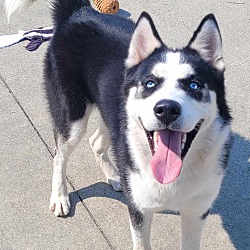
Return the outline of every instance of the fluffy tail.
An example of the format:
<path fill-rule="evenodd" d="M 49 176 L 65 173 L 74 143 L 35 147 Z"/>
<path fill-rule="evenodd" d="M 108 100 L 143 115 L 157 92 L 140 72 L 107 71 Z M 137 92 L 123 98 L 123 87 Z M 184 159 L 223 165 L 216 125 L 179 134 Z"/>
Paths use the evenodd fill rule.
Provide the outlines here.
<path fill-rule="evenodd" d="M 62 23 L 68 19 L 72 14 L 73 12 L 78 10 L 84 6 L 90 6 L 90 4 L 89 0 L 54 0 L 50 2 L 53 12 L 53 17 L 55 26 L 56 25 Z"/>
<path fill-rule="evenodd" d="M 49 4 L 49 5 L 53 10 L 53 15 L 55 24 L 63 22 L 69 18 L 73 12 L 79 9 L 84 6 L 90 6 L 90 1 L 88 0 L 48 0 Z M 5 6 L 8 20 L 9 20 L 12 14 L 16 13 L 28 8 L 35 0 L 5 0 Z"/>
<path fill-rule="evenodd" d="M 24 9 L 27 9 L 31 3 L 32 3 L 36 0 L 5 0 L 5 5 L 8 21 L 10 18 L 10 16 L 16 12 L 18 12 Z"/>

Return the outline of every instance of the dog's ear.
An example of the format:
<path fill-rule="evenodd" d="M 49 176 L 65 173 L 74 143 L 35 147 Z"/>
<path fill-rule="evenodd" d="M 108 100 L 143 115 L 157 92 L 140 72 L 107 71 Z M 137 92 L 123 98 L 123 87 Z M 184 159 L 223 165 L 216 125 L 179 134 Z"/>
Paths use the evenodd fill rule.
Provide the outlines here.
<path fill-rule="evenodd" d="M 148 13 L 144 12 L 143 12 L 140 17 L 135 26 L 134 32 L 133 32 L 129 48 L 128 56 L 125 62 L 127 68 L 130 68 L 139 63 L 150 55 L 155 49 L 160 47 L 162 44 L 162 42 L 151 18 Z"/>
<path fill-rule="evenodd" d="M 223 71 L 225 66 L 224 65 L 223 57 L 222 52 L 222 42 L 220 33 L 218 25 L 216 20 L 213 14 L 209 14 L 204 18 L 196 31 L 195 31 L 193 36 L 188 45 L 191 48 L 197 51 L 201 56 L 204 60 L 210 62 L 216 68 L 221 71 Z"/>

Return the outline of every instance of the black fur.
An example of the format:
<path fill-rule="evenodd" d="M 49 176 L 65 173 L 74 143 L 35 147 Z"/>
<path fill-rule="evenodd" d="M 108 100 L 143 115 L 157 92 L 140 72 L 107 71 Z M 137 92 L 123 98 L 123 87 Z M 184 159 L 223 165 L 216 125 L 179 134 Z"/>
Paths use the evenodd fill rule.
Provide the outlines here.
<path fill-rule="evenodd" d="M 210 213 L 210 209 L 208 209 L 201 217 L 202 220 L 205 220 Z"/>
<path fill-rule="evenodd" d="M 224 149 L 221 153 L 221 155 L 220 160 L 222 169 L 224 169 L 224 171 L 227 167 L 230 155 L 231 149 L 233 142 L 233 140 L 232 133 L 229 138 L 224 145 Z M 222 128 L 223 130 L 223 127 Z"/>
<path fill-rule="evenodd" d="M 139 229 L 143 223 L 143 215 L 136 206 L 131 195 L 129 184 L 129 174 L 138 170 L 130 155 L 128 143 L 126 139 L 127 121 L 125 106 L 129 89 L 139 80 L 145 83 L 151 77 L 149 73 L 155 63 L 165 59 L 163 55 L 170 49 L 163 45 L 150 17 L 145 11 L 141 17 L 147 18 L 152 26 L 153 33 L 162 45 L 153 52 L 147 59 L 129 69 L 125 69 L 125 60 L 128 53 L 131 36 L 136 25 L 131 21 L 118 16 L 101 14 L 90 8 L 88 0 L 59 0 L 54 2 L 54 12 L 53 12 L 55 32 L 46 55 L 44 72 L 45 78 L 45 89 L 54 126 L 56 139 L 59 133 L 67 140 L 71 124 L 84 117 L 87 106 L 94 104 L 99 108 L 103 119 L 109 130 L 116 163 L 119 168 L 121 178 L 125 193 L 127 197 L 132 224 Z M 223 72 L 216 71 L 210 64 L 203 61 L 195 51 L 187 47 L 182 52 L 183 60 L 192 65 L 198 75 L 204 77 L 196 80 L 206 84 L 207 88 L 217 92 L 219 112 L 224 121 L 230 123 L 231 117 L 224 96 L 224 77 Z M 196 96 L 187 91 L 190 96 L 200 101 L 204 101 L 204 92 Z M 144 98 L 151 93 L 144 90 L 143 90 L 140 97 Z M 162 79 L 154 79 L 160 88 Z M 202 218 L 209 214 L 205 213 Z"/>
<path fill-rule="evenodd" d="M 219 32 L 219 35 L 220 33 L 220 32 L 218 24 L 215 17 L 211 12 L 210 14 L 206 15 L 203 19 L 198 27 L 194 33 L 192 38 L 191 39 L 188 44 L 189 47 L 196 38 L 198 34 L 201 30 L 204 24 L 207 20 L 212 20 L 214 23 L 216 27 Z M 222 40 L 221 35 L 220 35 L 220 39 Z"/>
<path fill-rule="evenodd" d="M 133 225 L 134 229 L 138 230 L 139 229 L 142 227 L 144 220 L 142 212 L 136 208 L 137 207 L 133 204 L 128 205 L 129 213 L 132 225 Z"/>
<path fill-rule="evenodd" d="M 212 80 L 208 82 L 208 88 L 216 92 L 217 96 L 217 105 L 219 109 L 219 113 L 223 120 L 225 125 L 230 124 L 232 118 L 230 113 L 230 109 L 228 107 L 225 96 L 224 75 L 224 70 L 220 71 L 214 68 L 211 64 L 204 61 L 198 56 L 197 57 L 198 52 L 190 48 L 191 45 L 197 37 L 198 34 L 201 30 L 204 24 L 207 20 L 211 20 L 214 23 L 220 37 L 221 42 L 223 40 L 222 39 L 219 27 L 215 17 L 213 14 L 208 14 L 208 15 L 204 17 L 199 26 L 194 33 L 186 48 L 182 51 L 189 54 L 188 59 L 192 61 L 192 66 L 197 66 L 195 67 L 197 71 L 204 71 L 199 73 L 201 73 L 209 80 Z M 196 61 L 198 58 L 199 62 Z"/>
<path fill-rule="evenodd" d="M 85 7 L 90 6 L 90 4 L 89 0 L 73 0 L 69 1 L 51 1 L 51 5 L 53 10 L 53 13 L 54 25 L 61 24 L 68 20 L 72 15 L 74 12 L 78 12 L 81 8 Z"/>
<path fill-rule="evenodd" d="M 224 75 L 224 71 L 222 72 L 213 67 L 209 62 L 205 62 L 198 54 L 196 51 L 188 47 L 187 47 L 182 50 L 182 62 L 185 63 L 183 62 L 190 64 L 195 71 L 195 75 L 203 78 L 196 79 L 200 82 L 206 84 L 207 88 L 212 91 L 216 92 L 217 98 L 217 105 L 219 109 L 220 116 L 222 117 L 226 124 L 228 124 L 231 122 L 232 118 L 230 114 L 230 110 L 228 107 L 225 96 Z M 204 96 L 199 96 L 201 97 L 197 98 L 193 94 L 192 97 L 196 99 L 198 101 L 202 101 Z"/>
<path fill-rule="evenodd" d="M 164 63 L 166 59 L 165 56 L 166 52 L 168 51 L 167 47 L 163 45 L 163 46 L 158 49 L 157 49 L 148 57 L 146 62 L 144 61 L 133 67 L 128 69 L 126 69 L 126 75 L 124 90 L 127 97 L 130 88 L 136 85 L 140 82 L 142 83 L 142 87 L 139 93 L 139 90 L 136 97 L 141 98 L 145 98 L 152 94 L 156 89 L 160 88 L 162 84 L 164 79 L 158 78 L 157 78 L 151 74 L 152 70 L 155 65 L 160 62 Z M 145 88 L 145 83 L 150 80 L 156 82 L 156 87 L 151 90 Z"/>
<path fill-rule="evenodd" d="M 153 21 L 150 15 L 146 12 L 142 12 L 135 26 L 135 30 L 136 29 L 138 24 L 139 24 L 141 19 L 144 18 L 146 18 L 149 22 L 153 32 L 154 37 L 163 45 L 164 45 L 155 26 Z"/>
<path fill-rule="evenodd" d="M 123 76 L 124 69 L 124 61 L 127 55 L 130 38 L 135 24 L 131 21 L 117 16 L 100 14 L 90 7 L 80 7 L 88 4 L 88 1 L 82 1 L 55 1 L 54 20 L 56 28 L 55 33 L 48 50 L 45 61 L 45 87 L 53 122 L 59 133 L 67 137 L 69 128 L 71 123 L 83 117 L 87 105 L 95 103 L 98 107 L 101 103 L 118 110 L 116 114 L 103 115 L 104 121 L 112 126 L 117 126 L 119 122 L 118 115 L 123 108 L 121 105 Z M 105 92 L 101 90 L 105 88 Z M 113 68 L 116 69 L 114 73 Z"/>

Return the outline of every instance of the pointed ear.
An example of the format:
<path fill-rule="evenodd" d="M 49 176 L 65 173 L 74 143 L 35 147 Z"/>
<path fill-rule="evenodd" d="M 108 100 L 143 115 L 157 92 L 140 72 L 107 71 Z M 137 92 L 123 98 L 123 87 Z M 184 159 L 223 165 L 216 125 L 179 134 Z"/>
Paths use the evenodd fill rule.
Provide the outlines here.
<path fill-rule="evenodd" d="M 215 18 L 213 14 L 208 14 L 202 21 L 198 28 L 195 32 L 193 36 L 188 45 L 191 48 L 197 51 L 205 61 L 212 63 L 212 65 L 216 68 L 221 71 L 223 71 L 225 67 L 224 64 L 222 52 L 222 42 L 220 33 L 218 25 Z"/>
<path fill-rule="evenodd" d="M 148 13 L 144 12 L 143 12 L 140 17 L 136 24 L 131 40 L 129 48 L 128 56 L 125 62 L 126 68 L 130 68 L 139 63 L 150 55 L 155 49 L 160 47 L 162 44 L 162 42 L 160 38 L 153 22 L 151 18 Z"/>

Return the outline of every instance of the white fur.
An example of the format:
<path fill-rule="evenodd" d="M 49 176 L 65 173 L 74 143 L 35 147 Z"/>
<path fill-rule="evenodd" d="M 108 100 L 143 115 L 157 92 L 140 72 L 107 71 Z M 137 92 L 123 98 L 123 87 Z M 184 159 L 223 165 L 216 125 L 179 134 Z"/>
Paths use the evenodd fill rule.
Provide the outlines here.
<path fill-rule="evenodd" d="M 84 118 L 73 123 L 71 126 L 69 138 L 66 141 L 62 136 L 58 135 L 56 142 L 56 154 L 54 158 L 53 169 L 53 173 L 52 190 L 49 209 L 53 211 L 56 216 L 61 216 L 69 214 L 70 205 L 67 188 L 66 181 L 66 169 L 67 163 L 71 154 L 80 141 L 86 131 L 89 117 L 93 109 L 93 106 L 88 106 L 85 112 Z M 95 156 L 97 164 L 101 167 L 107 179 L 107 182 L 112 185 L 113 189 L 116 191 L 121 191 L 122 187 L 120 181 L 117 168 L 115 167 L 110 159 L 108 152 L 110 145 L 110 141 L 108 132 L 106 127 L 102 119 L 100 117 L 99 127 L 89 140 L 90 144 Z"/>
<path fill-rule="evenodd" d="M 199 250 L 200 248 L 200 240 L 202 233 L 204 227 L 206 223 L 206 220 L 201 220 L 201 218 L 197 217 L 197 214 L 192 212 L 191 214 L 189 211 L 182 211 L 181 216 L 181 221 L 182 241 L 182 250 Z M 200 212 L 199 209 L 198 212 Z"/>
<path fill-rule="evenodd" d="M 53 171 L 52 190 L 49 209 L 53 211 L 56 216 L 61 216 L 69 214 L 70 205 L 67 188 L 66 179 L 66 168 L 69 157 L 72 152 L 77 145 L 80 141 L 87 128 L 88 119 L 90 114 L 93 108 L 89 106 L 86 110 L 84 118 L 73 123 L 71 127 L 69 138 L 66 141 L 61 135 L 57 135 L 56 146 L 56 154 L 53 161 Z"/>
<path fill-rule="evenodd" d="M 215 198 L 217 197 L 223 176 L 220 172 L 219 160 L 221 151 L 225 142 L 228 138 L 230 129 L 228 125 L 221 130 L 221 121 L 216 118 L 208 128 L 201 128 L 199 133 L 194 140 L 190 149 L 183 163 L 182 171 L 179 177 L 173 182 L 167 185 L 162 185 L 155 180 L 152 174 L 149 164 L 150 152 L 146 138 L 143 130 L 136 125 L 134 121 L 129 121 L 128 138 L 130 147 L 130 151 L 137 166 L 140 170 L 140 173 L 131 173 L 129 183 L 130 183 L 133 200 L 140 210 L 145 211 L 157 212 L 165 209 L 169 209 L 177 211 L 181 211 L 184 215 L 182 222 L 183 249 L 188 250 L 199 249 L 201 232 L 204 225 L 204 221 L 196 217 L 202 215 L 211 205 Z M 139 137 L 143 138 L 145 143 L 143 144 Z M 220 142 L 215 143 L 220 137 Z"/>
<path fill-rule="evenodd" d="M 111 160 L 109 155 L 110 141 L 108 130 L 101 117 L 99 115 L 99 126 L 94 134 L 90 137 L 89 142 L 94 153 L 97 164 L 97 165 L 101 167 L 107 179 L 107 182 L 110 183 L 115 191 L 121 191 L 122 187 L 120 182 L 120 178 L 118 172 L 118 170 L 114 165 Z"/>
<path fill-rule="evenodd" d="M 126 106 L 128 117 L 128 143 L 130 146 L 130 152 L 140 172 L 135 172 L 131 173 L 129 182 L 133 199 L 139 210 L 146 213 L 151 213 L 160 211 L 166 209 L 181 211 L 182 217 L 182 228 L 183 250 L 190 250 L 199 249 L 201 235 L 205 222 L 199 218 L 209 208 L 218 194 L 223 175 L 220 171 L 219 160 L 221 156 L 220 153 L 223 148 L 225 142 L 229 136 L 230 127 L 228 125 L 221 130 L 222 122 L 219 117 L 216 101 L 216 96 L 214 92 L 210 91 L 211 102 L 208 103 L 198 102 L 187 96 L 185 92 L 178 88 L 178 79 L 187 77 L 193 72 L 190 65 L 181 64 L 179 59 L 180 57 L 179 53 L 172 53 L 167 56 L 168 60 L 164 63 L 157 64 L 153 69 L 153 73 L 160 77 L 164 77 L 165 81 L 160 89 L 156 90 L 153 94 L 145 99 L 140 99 L 136 98 L 137 87 L 131 88 Z M 182 170 L 180 176 L 174 181 L 167 185 L 163 185 L 157 182 L 152 173 L 149 163 L 151 158 L 151 154 L 144 130 L 138 118 L 140 117 L 144 127 L 149 130 L 153 130 L 157 120 L 154 114 L 153 108 L 157 101 L 163 99 L 168 99 L 176 101 L 182 106 L 181 125 L 180 130 L 186 132 L 190 132 L 201 119 L 205 119 L 184 160 Z M 135 246 L 138 246 L 133 249 L 150 249 L 149 243 L 141 241 L 141 237 L 136 230 L 131 229 Z M 144 231 L 143 234 L 149 234 Z"/>
<path fill-rule="evenodd" d="M 191 43 L 190 47 L 198 51 L 203 59 L 212 63 L 214 67 L 215 67 L 219 70 L 224 70 L 225 67 L 222 54 L 222 44 L 219 32 L 214 22 L 210 20 L 208 20 L 203 25 L 201 30 L 198 34 L 195 40 Z"/>
<path fill-rule="evenodd" d="M 187 96 L 185 92 L 178 87 L 178 79 L 185 78 L 195 73 L 190 65 L 181 63 L 179 52 L 167 53 L 165 62 L 157 64 L 151 72 L 154 76 L 165 79 L 163 86 L 150 96 L 141 100 L 136 97 L 136 93 L 140 88 L 134 87 L 130 89 L 126 107 L 128 117 L 127 134 L 127 141 L 132 159 L 140 172 L 131 172 L 128 180 L 133 200 L 136 206 L 144 215 L 143 225 L 139 231 L 130 222 L 134 250 L 150 250 L 150 231 L 153 213 L 167 209 L 181 211 L 182 246 L 182 250 L 198 250 L 200 246 L 200 240 L 205 221 L 199 218 L 211 205 L 218 194 L 223 176 L 220 165 L 220 154 L 225 142 L 229 139 L 230 125 L 223 126 L 217 111 L 215 92 L 210 91 L 211 102 L 199 103 Z M 153 130 L 157 123 L 153 110 L 156 102 L 163 99 L 174 100 L 180 104 L 182 108 L 181 117 L 177 119 L 181 131 L 189 133 L 201 119 L 205 119 L 183 162 L 182 171 L 178 178 L 168 185 L 162 185 L 154 178 L 149 164 L 151 157 L 151 153 L 143 127 L 138 118 L 140 117 L 144 127 L 148 130 Z M 81 139 L 87 128 L 88 119 L 93 107 L 88 107 L 84 118 L 71 124 L 69 139 L 65 140 L 62 135 L 57 135 L 56 154 L 54 158 L 54 165 L 50 208 L 56 216 L 60 216 L 69 214 L 70 205 L 66 182 L 66 166 L 70 155 Z M 149 20 L 143 17 L 134 31 L 129 49 L 128 57 L 125 63 L 128 68 L 134 66 L 143 60 L 157 48 L 161 47 L 161 43 L 154 35 Z M 198 51 L 204 60 L 211 62 L 219 71 L 224 69 L 220 36 L 214 22 L 208 20 L 197 35 L 196 39 L 191 43 L 190 47 Z M 116 191 L 120 191 L 121 187 L 117 169 L 111 161 L 108 153 L 110 141 L 106 126 L 101 119 L 100 126 L 90 139 L 90 144 L 93 150 L 97 163 L 103 170 L 108 181 Z M 8 18 L 14 13 L 28 7 L 34 0 L 5 0 L 5 4 Z"/>
<path fill-rule="evenodd" d="M 157 118 L 154 113 L 154 107 L 159 100 L 165 99 L 172 100 L 177 102 L 181 105 L 182 109 L 182 114 L 174 124 L 178 124 L 180 130 L 184 132 L 189 132 L 194 129 L 195 125 L 199 122 L 200 119 L 205 119 L 208 121 L 209 116 L 212 120 L 215 118 L 210 115 L 215 114 L 214 109 L 216 108 L 215 95 L 212 91 L 211 93 L 210 91 L 211 103 L 205 103 L 201 102 L 199 103 L 187 95 L 184 90 L 180 89 L 178 85 L 178 80 L 189 77 L 194 72 L 190 65 L 180 63 L 180 52 L 174 53 L 168 53 L 166 63 L 160 63 L 155 66 L 152 71 L 152 74 L 165 79 L 162 87 L 161 87 L 146 99 L 139 99 L 135 97 L 137 91 L 136 87 L 132 88 L 130 92 L 128 104 L 129 106 L 128 108 L 130 116 L 136 119 L 140 118 L 144 127 L 149 131 L 155 130 L 156 124 L 159 122 Z"/>
<path fill-rule="evenodd" d="M 17 12 L 21 12 L 20 11 L 28 8 L 35 0 L 5 0 L 5 6 L 8 19 L 9 20 L 11 15 Z"/>
<path fill-rule="evenodd" d="M 148 211 L 144 213 L 145 219 L 143 224 L 141 230 L 135 230 L 132 225 L 131 220 L 130 223 L 130 227 L 133 243 L 133 250 L 149 250 L 151 249 L 150 238 L 150 234 L 152 221 L 153 217 L 153 213 Z"/>
<path fill-rule="evenodd" d="M 222 123 L 218 120 L 215 120 L 208 130 L 202 131 L 202 129 L 194 140 L 188 154 L 184 160 L 181 175 L 173 182 L 167 185 L 163 185 L 157 182 L 153 176 L 149 164 L 148 157 L 150 154 L 146 140 L 144 144 L 140 143 L 136 143 L 136 139 L 134 136 L 134 132 L 129 130 L 129 144 L 131 148 L 131 152 L 140 170 L 140 174 L 136 173 L 131 174 L 130 184 L 134 200 L 141 210 L 150 210 L 156 212 L 167 208 L 173 210 L 178 211 L 186 208 L 185 204 L 189 206 L 191 202 L 198 210 L 199 208 L 195 203 L 203 199 L 204 206 L 201 207 L 201 213 L 203 213 L 209 208 L 219 189 L 220 183 L 223 176 L 219 171 L 219 165 L 218 160 L 220 157 L 220 153 L 226 139 L 228 139 L 229 127 L 225 127 L 222 132 L 220 129 Z M 191 200 L 196 196 L 199 196 L 200 191 L 205 193 L 195 200 Z M 215 145 L 215 142 L 219 136 L 221 143 Z M 142 130 L 140 134 L 144 133 Z"/>
<path fill-rule="evenodd" d="M 137 64 L 144 59 L 150 55 L 155 49 L 160 47 L 161 45 L 160 41 L 156 39 L 151 28 L 151 26 L 148 20 L 144 16 L 139 22 L 137 27 L 132 36 L 132 37 L 129 49 L 128 58 L 127 58 L 125 63 L 128 68 L 133 66 Z"/>
<path fill-rule="evenodd" d="M 167 77 L 171 79 L 170 81 L 176 81 L 176 79 L 183 79 L 188 77 L 194 73 L 193 69 L 192 68 L 189 64 L 181 64 L 180 61 L 180 53 L 178 52 L 169 52 L 171 53 L 167 53 L 165 63 L 159 63 L 155 65 L 152 71 L 153 75 L 159 78 L 163 77 Z"/>

